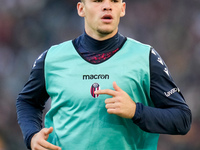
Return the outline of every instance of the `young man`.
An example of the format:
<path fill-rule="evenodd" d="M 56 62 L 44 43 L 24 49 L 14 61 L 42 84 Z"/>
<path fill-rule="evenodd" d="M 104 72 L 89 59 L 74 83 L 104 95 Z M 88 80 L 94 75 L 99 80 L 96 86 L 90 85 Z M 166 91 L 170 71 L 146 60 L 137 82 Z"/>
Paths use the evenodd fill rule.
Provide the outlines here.
<path fill-rule="evenodd" d="M 125 37 L 118 33 L 118 25 L 121 17 L 125 15 L 126 4 L 121 0 L 83 0 L 77 4 L 78 15 L 85 18 L 85 32 L 77 38 L 52 47 L 38 58 L 34 64 L 30 76 L 29 80 L 18 97 L 16 106 L 17 108 L 18 120 L 24 136 L 27 147 L 33 150 L 45 150 L 49 149 L 54 150 L 75 150 L 139 150 L 144 149 L 153 150 L 157 149 L 157 145 L 159 134 L 185 134 L 189 131 L 191 123 L 191 112 L 186 103 L 179 89 L 175 84 L 165 64 L 156 51 L 149 46 Z M 45 117 L 45 128 L 42 129 L 42 112 L 46 101 L 50 97 L 52 101 L 50 110 Z"/>

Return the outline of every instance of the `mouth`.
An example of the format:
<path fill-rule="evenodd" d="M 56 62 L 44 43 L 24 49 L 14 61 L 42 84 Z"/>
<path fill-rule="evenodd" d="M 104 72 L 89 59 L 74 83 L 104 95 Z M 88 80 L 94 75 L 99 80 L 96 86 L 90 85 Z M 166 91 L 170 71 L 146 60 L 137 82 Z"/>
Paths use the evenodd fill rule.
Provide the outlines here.
<path fill-rule="evenodd" d="M 106 15 L 103 15 L 101 19 L 102 19 L 102 21 L 106 23 L 110 23 L 113 19 L 112 15 L 108 14 L 104 14 Z"/>

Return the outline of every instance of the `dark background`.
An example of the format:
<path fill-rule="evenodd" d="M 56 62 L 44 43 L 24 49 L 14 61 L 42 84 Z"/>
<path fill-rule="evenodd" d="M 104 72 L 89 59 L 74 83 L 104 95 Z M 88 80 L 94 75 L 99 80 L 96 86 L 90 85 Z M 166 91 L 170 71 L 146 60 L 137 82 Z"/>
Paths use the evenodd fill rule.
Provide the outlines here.
<path fill-rule="evenodd" d="M 77 15 L 76 6 L 77 0 L 0 0 L 0 150 L 26 150 L 25 146 L 23 142 L 23 137 L 17 122 L 15 105 L 16 97 L 28 79 L 31 68 L 34 61 L 41 53 L 52 45 L 71 39 L 73 39 L 83 32 L 84 20 Z M 192 127 L 189 133 L 184 136 L 179 136 L 161 135 L 159 141 L 158 150 L 200 150 L 200 99 L 199 101 L 200 93 L 199 88 L 200 78 L 200 57 L 200 0 L 125 0 L 127 4 L 126 16 L 121 19 L 119 31 L 126 36 L 133 38 L 154 47 L 162 57 L 166 63 L 175 81 L 181 90 L 186 100 L 192 111 L 193 117 Z"/>

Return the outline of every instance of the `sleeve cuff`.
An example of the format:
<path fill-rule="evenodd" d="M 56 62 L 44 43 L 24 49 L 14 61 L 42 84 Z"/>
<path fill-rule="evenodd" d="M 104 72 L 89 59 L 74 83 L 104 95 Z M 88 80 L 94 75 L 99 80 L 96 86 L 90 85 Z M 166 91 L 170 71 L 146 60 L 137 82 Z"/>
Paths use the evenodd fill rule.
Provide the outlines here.
<path fill-rule="evenodd" d="M 37 133 L 38 133 L 38 131 L 33 133 L 28 137 L 27 141 L 25 141 L 26 143 L 26 147 L 30 150 L 31 150 L 31 140 L 33 136 Z"/>
<path fill-rule="evenodd" d="M 134 117 L 133 116 L 132 120 L 134 123 L 139 123 L 140 122 L 143 109 L 143 104 L 141 103 L 136 103 L 136 109 Z"/>

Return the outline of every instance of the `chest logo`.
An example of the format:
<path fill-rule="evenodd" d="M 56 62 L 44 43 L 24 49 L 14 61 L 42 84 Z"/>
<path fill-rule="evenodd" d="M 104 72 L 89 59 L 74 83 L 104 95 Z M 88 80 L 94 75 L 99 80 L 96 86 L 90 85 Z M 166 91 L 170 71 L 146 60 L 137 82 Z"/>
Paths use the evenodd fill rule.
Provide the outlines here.
<path fill-rule="evenodd" d="M 99 75 L 95 74 L 93 75 L 83 75 L 83 80 L 87 80 L 100 79 L 109 79 L 109 75 L 107 74 L 97 74 Z"/>
<path fill-rule="evenodd" d="M 92 96 L 95 98 L 96 98 L 100 95 L 97 94 L 94 94 L 95 91 L 100 90 L 100 85 L 97 83 L 93 83 L 95 84 L 92 84 L 90 91 Z"/>

